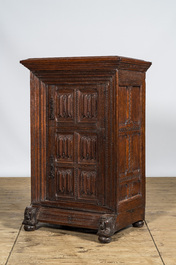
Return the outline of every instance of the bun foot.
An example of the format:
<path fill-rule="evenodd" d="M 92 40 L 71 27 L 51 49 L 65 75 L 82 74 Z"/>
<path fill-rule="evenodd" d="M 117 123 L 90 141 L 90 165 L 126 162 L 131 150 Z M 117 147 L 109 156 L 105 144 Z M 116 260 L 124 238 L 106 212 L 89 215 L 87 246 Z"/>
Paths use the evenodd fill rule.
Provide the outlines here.
<path fill-rule="evenodd" d="M 32 231 L 36 230 L 36 226 L 28 225 L 24 225 L 24 230 L 27 231 Z"/>
<path fill-rule="evenodd" d="M 132 224 L 134 228 L 135 227 L 139 228 L 143 227 L 144 223 L 144 222 L 145 221 L 142 220 L 138 221 Z"/>
<path fill-rule="evenodd" d="M 100 242 L 101 243 L 110 243 L 111 241 L 111 237 L 107 237 L 99 236 L 98 239 Z"/>

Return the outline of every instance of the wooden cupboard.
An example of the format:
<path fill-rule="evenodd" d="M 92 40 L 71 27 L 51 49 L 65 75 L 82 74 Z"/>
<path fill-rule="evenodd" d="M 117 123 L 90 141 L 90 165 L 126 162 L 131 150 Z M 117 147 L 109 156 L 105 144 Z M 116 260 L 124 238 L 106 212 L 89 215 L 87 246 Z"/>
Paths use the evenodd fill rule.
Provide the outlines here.
<path fill-rule="evenodd" d="M 21 63 L 30 70 L 31 116 L 31 205 L 25 208 L 24 221 L 24 229 L 29 231 L 35 230 L 37 222 L 42 222 L 94 229 L 98 230 L 99 240 L 104 243 L 110 242 L 112 235 L 120 229 L 132 224 L 137 227 L 142 227 L 145 216 L 145 73 L 152 63 L 139 60 L 115 56 L 106 57 L 45 58 L 21 60 Z"/>

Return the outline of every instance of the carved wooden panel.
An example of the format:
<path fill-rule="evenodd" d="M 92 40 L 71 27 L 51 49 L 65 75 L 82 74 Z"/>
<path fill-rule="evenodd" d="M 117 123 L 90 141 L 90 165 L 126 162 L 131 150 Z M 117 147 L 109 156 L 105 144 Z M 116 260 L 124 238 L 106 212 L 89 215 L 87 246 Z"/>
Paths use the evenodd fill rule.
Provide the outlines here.
<path fill-rule="evenodd" d="M 63 200 L 68 202 L 70 197 L 74 198 L 75 203 L 78 201 L 83 203 L 88 200 L 91 204 L 100 205 L 103 197 L 99 198 L 100 194 L 97 190 L 101 190 L 104 184 L 100 183 L 104 181 L 104 173 L 99 168 L 99 164 L 103 156 L 98 155 L 99 144 L 103 142 L 104 130 L 103 133 L 100 126 L 105 126 L 104 116 L 99 115 L 105 112 L 105 104 L 103 104 L 105 94 L 101 91 L 104 86 L 88 85 L 77 86 L 70 84 L 71 85 L 49 86 L 49 97 L 55 99 L 54 103 L 49 107 L 55 114 L 55 122 L 51 122 L 50 124 L 52 128 L 50 135 L 50 143 L 51 153 L 54 158 L 55 174 L 55 179 L 53 176 L 53 184 L 48 185 L 50 192 L 48 192 L 50 198 L 58 203 Z M 68 189 L 69 183 L 74 183 L 74 191 L 72 196 Z M 99 184 L 97 183 L 97 176 L 98 172 L 102 172 L 100 177 L 99 175 Z M 57 187 L 52 190 L 52 186 Z M 102 103 L 100 108 L 99 102 Z M 50 112 L 48 111 L 48 116 Z"/>
<path fill-rule="evenodd" d="M 89 91 L 79 90 L 78 93 L 78 121 L 81 122 L 93 122 L 97 120 L 98 110 L 98 95 L 96 91 Z"/>
<path fill-rule="evenodd" d="M 139 178 L 138 180 L 137 180 L 133 182 L 132 183 L 131 192 L 131 196 L 135 196 L 141 193 L 141 182 Z"/>
<path fill-rule="evenodd" d="M 56 95 L 56 113 L 57 121 L 59 122 L 63 121 L 65 122 L 69 121 L 73 121 L 74 117 L 74 95 L 73 90 L 70 90 L 66 91 L 62 89 L 58 89 L 56 86 L 57 90 Z"/>
<path fill-rule="evenodd" d="M 141 137 L 140 133 L 134 133 L 136 134 L 132 134 L 130 138 L 131 138 L 130 141 L 130 145 L 131 151 L 130 149 L 131 154 L 130 163 L 130 170 L 135 172 L 135 171 L 140 169 L 140 159 L 141 155 L 140 155 L 142 150 L 140 150 L 141 148 Z"/>
<path fill-rule="evenodd" d="M 119 151 L 120 155 L 119 162 L 119 166 L 120 170 L 119 171 L 121 186 L 121 200 L 129 198 L 136 195 L 140 193 L 140 185 L 134 184 L 133 186 L 133 180 L 137 178 L 137 183 L 140 182 L 141 174 L 142 170 L 141 169 L 141 137 L 140 132 L 136 132 L 132 134 L 129 131 L 119 136 Z"/>
<path fill-rule="evenodd" d="M 119 151 L 120 157 L 119 159 L 120 177 L 124 177 L 127 173 L 129 170 L 129 137 L 126 135 L 122 135 L 124 136 L 119 136 Z"/>
<path fill-rule="evenodd" d="M 119 162 L 120 168 L 120 175 L 127 175 L 127 172 L 135 172 L 136 170 L 140 170 L 140 150 L 141 146 L 140 141 L 141 143 L 141 137 L 139 132 L 135 132 L 137 133 L 129 134 L 124 134 L 119 136 L 119 146 L 120 158 Z"/>
<path fill-rule="evenodd" d="M 121 126 L 132 125 L 130 126 L 136 125 L 140 125 L 141 121 L 141 86 L 120 86 L 119 89 L 119 99 L 120 97 L 119 104 L 119 124 L 120 128 Z"/>
<path fill-rule="evenodd" d="M 82 198 L 92 200 L 90 199 L 95 199 L 97 195 L 97 174 L 95 170 L 79 169 L 79 199 Z"/>
<path fill-rule="evenodd" d="M 74 172 L 72 168 L 63 168 L 57 167 L 56 176 L 56 197 L 73 197 L 74 195 L 74 176 L 73 172 Z"/>
<path fill-rule="evenodd" d="M 140 85 L 126 86 L 128 85 L 120 85 L 119 88 L 119 156 L 119 165 L 120 187 L 120 202 L 129 199 L 135 196 L 141 194 L 142 166 L 142 138 L 141 131 L 142 109 L 142 86 Z M 122 81 L 125 83 L 125 80 Z"/>
<path fill-rule="evenodd" d="M 127 86 L 120 86 L 119 89 L 119 114 L 120 112 L 119 119 L 119 125 L 123 125 L 123 124 L 125 125 L 129 120 L 129 108 L 128 91 L 126 87 Z"/>
<path fill-rule="evenodd" d="M 129 198 L 129 193 L 130 195 L 129 190 L 129 184 L 126 183 L 120 186 L 120 199 L 121 201 L 125 200 Z"/>
<path fill-rule="evenodd" d="M 95 134 L 89 134 L 79 133 L 78 138 L 78 161 L 81 163 L 96 163 L 97 159 L 97 149 L 98 145 L 97 140 L 97 135 Z"/>
<path fill-rule="evenodd" d="M 131 120 L 134 124 L 138 124 L 138 126 L 141 122 L 142 109 L 141 108 L 141 87 L 139 86 L 133 86 L 131 89 L 131 107 L 130 105 L 131 109 L 130 113 L 131 115 Z"/>
<path fill-rule="evenodd" d="M 120 199 L 121 201 L 129 199 L 135 196 L 140 194 L 141 192 L 141 183 L 139 179 L 137 179 L 137 180 L 126 183 L 120 186 Z"/>
<path fill-rule="evenodd" d="M 73 134 L 69 134 L 65 133 L 66 134 L 60 133 L 56 133 L 56 157 L 58 161 L 63 162 L 69 162 L 74 160 L 74 151 L 73 153 L 74 147 L 74 136 Z"/>

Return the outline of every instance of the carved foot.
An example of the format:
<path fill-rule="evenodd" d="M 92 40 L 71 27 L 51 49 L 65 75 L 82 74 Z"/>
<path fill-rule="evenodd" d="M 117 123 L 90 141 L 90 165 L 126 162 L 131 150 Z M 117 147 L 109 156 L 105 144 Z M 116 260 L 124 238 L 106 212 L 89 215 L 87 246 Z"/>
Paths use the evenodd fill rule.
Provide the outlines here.
<path fill-rule="evenodd" d="M 132 224 L 134 228 L 135 227 L 139 228 L 143 227 L 144 223 L 144 222 L 145 221 L 142 220 L 138 221 Z"/>
<path fill-rule="evenodd" d="M 96 233 L 100 236 L 98 238 L 101 243 L 110 243 L 111 241 L 111 236 L 115 233 L 116 227 L 116 218 L 115 216 L 111 216 L 107 214 L 108 215 L 104 214 L 106 215 L 102 215 L 100 219 L 99 228 L 98 233 Z"/>
<path fill-rule="evenodd" d="M 37 219 L 37 208 L 35 208 L 31 206 L 27 207 L 26 208 L 24 214 L 24 219 L 22 224 L 24 225 L 24 230 L 27 231 L 34 231 L 36 229 Z"/>
<path fill-rule="evenodd" d="M 36 224 L 35 226 L 25 225 L 24 226 L 24 230 L 27 231 L 34 231 L 36 228 Z M 24 224 L 24 223 L 23 222 L 23 224 Z"/>
<path fill-rule="evenodd" d="M 111 237 L 107 237 L 99 236 L 98 239 L 100 242 L 101 243 L 110 243 L 112 239 Z"/>

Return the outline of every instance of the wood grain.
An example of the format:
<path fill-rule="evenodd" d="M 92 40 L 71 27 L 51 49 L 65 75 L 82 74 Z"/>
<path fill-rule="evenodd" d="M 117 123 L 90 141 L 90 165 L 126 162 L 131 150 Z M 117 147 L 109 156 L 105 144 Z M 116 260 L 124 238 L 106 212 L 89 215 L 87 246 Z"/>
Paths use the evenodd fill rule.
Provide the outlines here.
<path fill-rule="evenodd" d="M 43 227 L 34 232 L 26 233 L 25 231 L 21 231 L 19 238 L 9 261 L 8 265 L 17 264 L 25 265 L 32 264 L 40 264 L 44 265 L 53 264 L 116 264 L 123 264 L 134 265 L 134 264 L 163 265 L 156 250 L 153 245 L 153 243 L 146 227 L 139 229 L 130 228 L 113 235 L 111 244 L 106 245 L 102 245 L 97 242 L 97 236 L 94 234 L 76 231 L 73 231 Z"/>
<path fill-rule="evenodd" d="M 128 58 L 117 56 L 102 56 L 98 57 L 94 56 L 95 57 L 69 57 L 61 58 L 63 57 L 57 58 L 33 58 L 25 60 L 21 60 L 20 63 L 27 67 L 29 69 L 33 72 L 40 71 L 45 71 L 49 69 L 53 71 L 60 70 L 75 70 L 79 69 L 80 71 L 80 64 L 81 66 L 81 71 L 89 70 L 92 69 L 97 70 L 101 69 L 110 70 L 118 68 L 118 69 L 138 71 L 144 72 L 150 67 L 151 63 L 146 61 Z"/>
<path fill-rule="evenodd" d="M 6 261 L 12 248 L 21 227 L 21 223 L 23 219 L 23 214 L 24 208 L 30 201 L 30 178 L 2 178 L 1 176 L 0 181 L 0 264 L 3 265 Z"/>
<path fill-rule="evenodd" d="M 111 242 L 110 237 L 118 230 L 134 223 L 144 220 L 145 212 L 145 74 L 151 63 L 140 60 L 115 56 L 105 57 L 50 58 L 27 59 L 20 62 L 30 70 L 31 84 L 31 193 L 31 205 L 25 209 L 24 224 L 26 230 L 34 230 L 38 221 L 49 223 L 97 229 L 102 242 Z M 116 223 L 109 222 L 113 219 Z M 103 217 L 103 225 L 100 224 Z"/>
<path fill-rule="evenodd" d="M 176 244 L 176 178 L 148 178 L 147 181 L 148 192 L 147 193 L 147 198 L 146 220 L 149 228 L 151 232 L 153 238 L 157 246 L 165 264 L 172 265 L 176 264 L 176 250 L 175 252 Z"/>
<path fill-rule="evenodd" d="M 35 265 L 40 264 L 103 264 L 127 264 L 132 265 L 136 264 L 159 265 L 172 265 L 176 264 L 176 256 L 175 252 L 176 238 L 176 224 L 175 220 L 176 212 L 176 178 L 147 178 L 147 191 L 146 220 L 149 231 L 146 226 L 139 229 L 129 227 L 120 231 L 113 236 L 111 244 L 107 245 L 102 245 L 97 242 L 97 237 L 93 230 L 67 228 L 58 226 L 39 224 L 41 227 L 34 232 L 27 232 L 20 230 L 24 207 L 30 200 L 30 178 L 0 178 L 0 259 L 0 265 L 22 264 L 26 265 L 31 264 Z"/>

